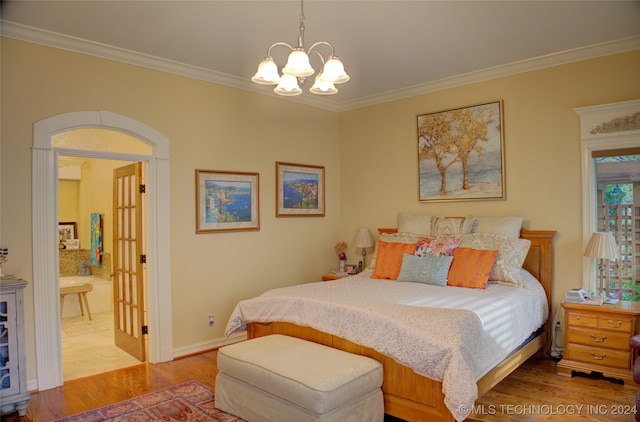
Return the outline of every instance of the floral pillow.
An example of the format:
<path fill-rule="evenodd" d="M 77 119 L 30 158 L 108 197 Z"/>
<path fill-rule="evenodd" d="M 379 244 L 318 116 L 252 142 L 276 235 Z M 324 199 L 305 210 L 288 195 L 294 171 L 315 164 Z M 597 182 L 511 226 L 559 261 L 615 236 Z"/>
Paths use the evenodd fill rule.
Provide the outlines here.
<path fill-rule="evenodd" d="M 417 240 L 414 255 L 419 257 L 432 256 L 451 256 L 454 249 L 460 245 L 460 239 L 452 237 L 428 237 L 421 237 Z"/>

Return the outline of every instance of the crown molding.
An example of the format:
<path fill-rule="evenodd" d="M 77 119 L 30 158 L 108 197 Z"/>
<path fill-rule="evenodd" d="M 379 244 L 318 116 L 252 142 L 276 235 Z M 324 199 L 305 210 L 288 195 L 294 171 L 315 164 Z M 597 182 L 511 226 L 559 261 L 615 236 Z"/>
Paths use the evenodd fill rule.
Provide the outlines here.
<path fill-rule="evenodd" d="M 472 72 L 423 84 L 416 85 L 352 101 L 341 103 L 341 111 L 360 108 L 381 103 L 399 100 L 410 97 L 439 91 L 527 72 L 599 57 L 631 51 L 640 49 L 640 36 L 633 36 L 613 41 L 601 43 L 551 54 Z"/>
<path fill-rule="evenodd" d="M 47 46 L 115 61 L 204 81 L 282 99 L 284 98 L 272 92 L 265 92 L 264 88 L 248 80 L 231 75 L 159 57 L 62 34 L 4 20 L 0 20 L 0 36 Z M 333 111 L 339 111 L 338 104 L 315 96 L 288 97 L 287 100 Z"/>
<path fill-rule="evenodd" d="M 511 63 L 408 87 L 350 101 L 338 102 L 319 97 L 301 96 L 285 98 L 288 100 L 336 112 L 350 110 L 425 94 L 550 67 L 640 49 L 640 35 L 569 50 Z M 264 88 L 239 77 L 150 55 L 40 29 L 0 19 L 0 34 L 6 37 L 116 61 L 231 87 L 277 98 L 284 99 L 272 92 L 265 92 Z"/>

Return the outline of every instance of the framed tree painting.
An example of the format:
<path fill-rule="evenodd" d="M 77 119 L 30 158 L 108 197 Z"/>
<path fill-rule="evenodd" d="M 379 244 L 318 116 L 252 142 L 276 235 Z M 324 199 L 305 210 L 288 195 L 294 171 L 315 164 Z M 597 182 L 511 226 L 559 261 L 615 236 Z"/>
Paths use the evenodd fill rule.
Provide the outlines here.
<path fill-rule="evenodd" d="M 320 166 L 297 164 L 280 162 L 276 162 L 276 217 L 295 217 L 302 216 L 311 217 L 313 216 L 320 217 L 325 215 L 325 196 L 324 167 Z"/>
<path fill-rule="evenodd" d="M 506 198 L 503 122 L 503 101 L 499 101 L 421 115 L 417 115 L 419 192 L 419 201 L 424 202 L 480 200 L 497 200 Z"/>
<path fill-rule="evenodd" d="M 203 170 L 196 170 L 196 233 L 203 233 L 237 231 L 259 230 L 259 173 Z"/>

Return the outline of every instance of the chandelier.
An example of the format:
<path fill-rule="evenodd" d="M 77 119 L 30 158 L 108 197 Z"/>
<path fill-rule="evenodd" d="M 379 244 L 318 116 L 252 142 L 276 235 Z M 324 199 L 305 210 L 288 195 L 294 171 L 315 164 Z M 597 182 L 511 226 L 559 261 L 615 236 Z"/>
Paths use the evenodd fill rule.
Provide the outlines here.
<path fill-rule="evenodd" d="M 338 92 L 334 84 L 347 82 L 350 78 L 345 72 L 343 64 L 335 53 L 333 46 L 327 42 L 321 41 L 314 43 L 306 52 L 304 46 L 304 22 L 305 18 L 303 0 L 301 0 L 301 10 L 298 41 L 296 48 L 284 42 L 276 42 L 269 47 L 267 54 L 261 62 L 255 75 L 251 78 L 253 82 L 265 85 L 277 85 L 274 90 L 276 94 L 287 96 L 295 96 L 303 93 L 299 85 L 304 84 L 306 78 L 314 74 L 315 70 L 310 64 L 309 56 L 314 53 L 319 57 L 322 64 L 322 70 L 316 75 L 313 86 L 308 90 L 313 94 L 324 95 L 330 95 Z M 282 70 L 282 75 L 279 74 L 277 65 L 271 56 L 271 51 L 274 47 L 280 45 L 288 47 L 291 51 L 286 64 Z M 323 57 L 315 48 L 322 45 L 331 47 L 331 52 L 326 61 Z"/>

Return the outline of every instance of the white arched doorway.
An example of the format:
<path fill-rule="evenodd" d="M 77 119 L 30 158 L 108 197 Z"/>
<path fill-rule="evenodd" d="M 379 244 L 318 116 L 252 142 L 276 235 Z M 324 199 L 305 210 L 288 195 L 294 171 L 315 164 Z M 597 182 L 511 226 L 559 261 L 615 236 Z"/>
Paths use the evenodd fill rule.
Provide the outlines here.
<path fill-rule="evenodd" d="M 57 154 L 71 152 L 78 156 L 113 159 L 133 159 L 145 162 L 145 179 L 149 187 L 145 196 L 145 233 L 147 288 L 146 297 L 149 332 L 148 345 L 148 361 L 152 363 L 168 361 L 173 359 L 171 304 L 169 195 L 169 139 L 145 124 L 115 113 L 100 111 L 87 111 L 61 114 L 35 123 L 32 154 L 33 276 L 37 377 L 39 390 L 46 390 L 63 384 L 59 313 L 59 302 L 57 236 Z M 152 147 L 152 155 L 143 157 L 97 151 L 75 150 L 64 150 L 51 147 L 51 135 L 77 128 L 101 128 L 124 132 L 139 139 Z"/>

